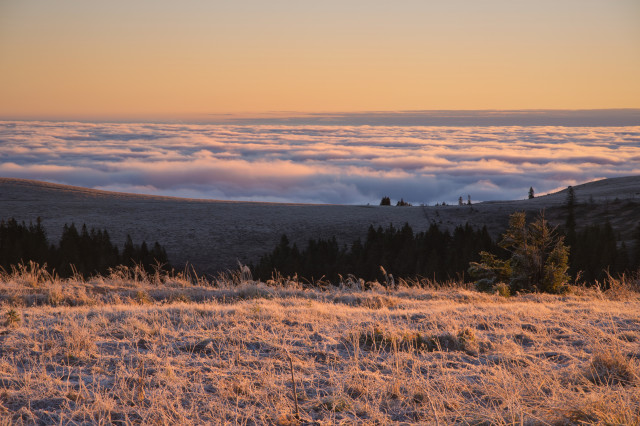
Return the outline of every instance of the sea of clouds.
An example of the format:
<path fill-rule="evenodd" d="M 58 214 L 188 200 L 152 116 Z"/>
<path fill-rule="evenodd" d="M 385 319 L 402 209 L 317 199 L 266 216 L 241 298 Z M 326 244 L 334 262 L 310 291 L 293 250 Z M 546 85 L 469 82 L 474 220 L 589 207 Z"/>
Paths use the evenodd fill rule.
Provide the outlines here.
<path fill-rule="evenodd" d="M 454 202 L 461 196 L 475 201 L 526 198 L 530 185 L 539 194 L 596 179 L 640 174 L 640 127 L 480 126 L 449 127 L 433 126 L 267 125 L 236 125 L 6 121 L 0 123 L 0 176 L 33 179 L 106 190 L 211 199 L 317 203 L 377 204 L 383 195 L 416 203 Z"/>

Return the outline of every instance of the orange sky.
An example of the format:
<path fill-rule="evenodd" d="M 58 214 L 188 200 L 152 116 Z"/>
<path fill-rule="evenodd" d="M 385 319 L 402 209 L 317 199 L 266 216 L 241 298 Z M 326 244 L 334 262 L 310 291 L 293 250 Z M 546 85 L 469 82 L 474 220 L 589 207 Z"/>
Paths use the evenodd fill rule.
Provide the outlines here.
<path fill-rule="evenodd" d="M 351 0 L 313 2 L 301 1 L 124 1 L 63 1 L 3 0 L 0 4 L 0 118 L 120 119 L 175 118 L 220 113 L 280 111 L 348 111 L 441 109 L 592 108 L 640 108 L 640 2 L 633 0 L 494 1 L 456 0 L 446 2 Z"/>

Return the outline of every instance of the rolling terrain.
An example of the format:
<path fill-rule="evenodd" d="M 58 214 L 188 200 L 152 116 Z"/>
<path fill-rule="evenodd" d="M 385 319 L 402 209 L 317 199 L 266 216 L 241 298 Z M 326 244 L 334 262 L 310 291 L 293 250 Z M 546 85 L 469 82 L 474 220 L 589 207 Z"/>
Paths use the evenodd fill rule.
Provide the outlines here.
<path fill-rule="evenodd" d="M 565 221 L 567 190 L 526 200 L 494 201 L 468 205 L 395 207 L 372 205 L 323 205 L 217 201 L 141 195 L 102 191 L 36 181 L 0 177 L 0 218 L 7 219 L 11 217 L 28 222 L 41 217 L 51 241 L 57 240 L 65 223 L 86 224 L 90 227 L 106 228 L 120 247 L 129 233 L 135 241 L 158 242 L 164 246 L 173 265 L 180 269 L 188 262 L 202 272 L 211 273 L 237 267 L 237 262 L 250 263 L 257 261 L 260 256 L 272 250 L 284 232 L 293 243 L 304 244 L 310 238 L 327 238 L 335 235 L 339 243 L 346 244 L 365 235 L 368 226 L 399 226 L 409 223 L 416 232 L 425 230 L 433 223 L 447 230 L 466 223 L 479 227 L 485 226 L 497 238 L 507 225 L 509 214 L 522 209 L 533 216 L 543 209 L 552 223 L 561 224 Z M 610 221 L 622 240 L 631 239 L 632 231 L 640 222 L 640 175 L 593 182 L 575 186 L 577 226 Z"/>

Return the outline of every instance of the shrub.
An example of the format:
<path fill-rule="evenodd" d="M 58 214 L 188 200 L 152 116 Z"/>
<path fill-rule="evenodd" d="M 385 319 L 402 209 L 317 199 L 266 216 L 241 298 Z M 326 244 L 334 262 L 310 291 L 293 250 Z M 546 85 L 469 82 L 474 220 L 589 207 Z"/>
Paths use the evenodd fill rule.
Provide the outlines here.
<path fill-rule="evenodd" d="M 494 291 L 494 288 L 497 283 L 509 282 L 511 276 L 511 272 L 510 260 L 503 260 L 488 252 L 483 251 L 479 253 L 480 257 L 480 262 L 470 262 L 469 272 L 476 280 L 476 288 L 481 291 Z"/>
<path fill-rule="evenodd" d="M 508 297 L 511 295 L 510 291 L 510 287 L 506 284 L 502 282 L 500 282 L 494 286 L 492 290 L 498 295 L 502 297 Z"/>
<path fill-rule="evenodd" d="M 5 322 L 6 326 L 16 326 L 20 323 L 21 319 L 20 315 L 15 309 L 11 309 L 5 313 Z"/>

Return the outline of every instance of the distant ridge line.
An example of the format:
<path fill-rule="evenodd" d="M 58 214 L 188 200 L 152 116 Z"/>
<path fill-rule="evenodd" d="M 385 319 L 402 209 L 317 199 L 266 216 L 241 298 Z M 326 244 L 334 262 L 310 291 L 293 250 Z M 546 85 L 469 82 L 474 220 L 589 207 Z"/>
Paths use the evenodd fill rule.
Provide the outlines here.
<path fill-rule="evenodd" d="M 95 198 L 101 197 L 126 198 L 134 200 L 163 201 L 180 201 L 200 203 L 217 203 L 240 204 L 309 206 L 336 205 L 332 204 L 296 203 L 234 200 L 229 200 L 194 198 L 113 191 L 50 182 L 30 179 L 6 177 L 0 177 L 0 187 L 7 185 L 21 186 L 27 188 L 38 188 L 69 193 L 73 193 Z M 619 190 L 627 188 L 627 192 L 618 194 L 614 191 L 610 194 L 603 194 L 599 191 L 587 191 L 587 195 L 595 195 L 601 198 L 607 198 L 640 199 L 640 175 L 627 176 L 601 179 L 574 185 L 572 186 L 579 196 L 586 190 L 606 190 L 618 185 Z M 555 192 L 537 196 L 531 201 L 540 200 L 548 200 L 552 198 L 557 198 L 565 194 L 568 189 L 564 188 Z M 506 203 L 526 200 L 487 200 L 476 203 L 487 203 L 491 204 L 498 203 Z M 3 195 L 0 191 L 0 201 Z"/>
<path fill-rule="evenodd" d="M 50 182 L 30 179 L 5 177 L 0 177 L 0 188 L 5 185 L 13 185 L 34 188 L 40 188 L 71 193 L 82 194 L 96 198 L 100 196 L 107 197 L 138 199 L 146 199 L 150 201 L 179 201 L 205 203 L 253 204 L 266 205 L 332 205 L 330 204 L 292 203 L 266 202 L 264 201 L 243 201 L 211 199 L 182 197 L 125 192 L 105 190 Z M 3 195 L 0 191 L 0 200 Z"/>

